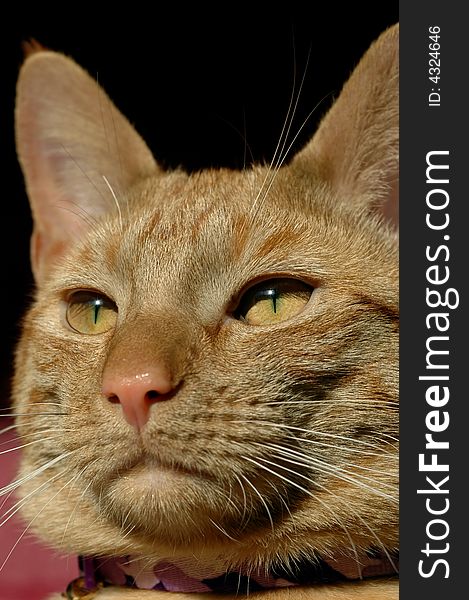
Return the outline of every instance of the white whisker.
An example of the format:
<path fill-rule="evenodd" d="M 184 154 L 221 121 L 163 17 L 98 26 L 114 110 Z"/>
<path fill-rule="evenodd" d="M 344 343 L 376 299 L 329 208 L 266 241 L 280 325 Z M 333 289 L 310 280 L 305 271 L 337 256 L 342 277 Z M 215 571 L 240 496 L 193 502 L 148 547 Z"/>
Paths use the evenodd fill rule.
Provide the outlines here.
<path fill-rule="evenodd" d="M 247 517 L 247 499 L 246 492 L 244 488 L 244 486 L 240 478 L 236 473 L 234 476 L 238 483 L 240 487 L 243 497 L 243 507 L 242 520 L 241 518 L 243 525 Z M 251 505 L 252 507 L 252 502 Z"/>
<path fill-rule="evenodd" d="M 0 572 L 1 572 L 16 548 L 26 534 L 29 530 L 32 525 L 47 507 L 62 491 L 68 485 L 75 479 L 75 475 L 73 478 L 69 480 L 66 484 L 59 489 L 57 493 L 52 496 L 44 505 L 42 508 L 36 515 L 28 524 L 11 549 L 0 567 Z"/>
<path fill-rule="evenodd" d="M 294 64 L 292 90 L 290 96 L 288 108 L 273 156 L 264 179 L 250 209 L 250 213 L 253 217 L 255 213 L 257 203 L 260 198 L 267 183 L 272 176 L 273 171 L 277 169 L 278 165 L 281 161 L 281 157 L 289 132 L 290 131 L 299 99 L 299 93 L 295 102 L 296 86 L 296 76 L 297 74 L 295 48 L 293 47 L 293 53 Z M 300 93 L 305 78 L 306 70 L 305 70 L 300 88 Z M 264 192 L 263 201 L 267 195 Z"/>
<path fill-rule="evenodd" d="M 349 541 L 351 549 L 354 555 L 355 560 L 360 579 L 362 576 L 362 572 L 357 550 L 354 542 L 346 526 L 341 519 L 331 508 L 331 507 L 315 494 L 309 490 L 298 484 L 290 479 L 248 457 L 244 456 L 243 458 L 276 477 L 294 487 L 300 490 L 309 496 L 313 497 L 325 510 L 331 514 L 339 525 L 344 531 Z M 388 552 L 373 530 L 369 526 L 365 524 L 367 528 L 378 542 L 381 548 L 382 546 L 385 553 L 393 566 L 395 566 Z M 340 500 L 343 500 L 330 492 L 322 484 L 315 484 L 320 488 L 324 490 Z M 350 511 L 349 502 L 347 506 Z M 352 511 L 354 515 L 356 512 Z M 359 517 L 361 521 L 363 520 Z"/>
<path fill-rule="evenodd" d="M 19 487 L 19 486 L 36 477 L 62 460 L 73 454 L 76 451 L 69 451 L 58 456 L 51 460 L 45 464 L 24 476 L 14 481 L 2 488 L 0 488 L 0 496 L 7 494 Z"/>
<path fill-rule="evenodd" d="M 46 406 L 62 406 L 62 404 L 57 402 L 53 402 L 47 401 L 49 402 L 34 402 L 34 406 L 39 406 L 37 405 Z M 0 408 L 0 413 L 3 411 L 7 411 L 12 409 L 10 408 L 6 407 L 8 408 Z"/>
<path fill-rule="evenodd" d="M 23 418 L 26 417 L 30 417 L 53 416 L 65 416 L 68 414 L 64 412 L 41 412 L 33 413 L 30 412 L 26 413 L 9 413 L 4 415 L 0 415 L 0 418 L 15 418 L 19 417 Z"/>
<path fill-rule="evenodd" d="M 325 464 L 323 463 L 319 466 L 325 471 L 337 478 L 347 482 L 352 483 L 364 489 L 367 489 L 376 495 L 381 496 L 395 503 L 399 502 L 396 498 L 372 487 L 362 482 L 348 476 L 342 474 L 338 474 L 332 467 L 324 468 Z M 258 460 L 286 471 L 295 475 L 305 480 L 314 485 L 316 483 L 312 478 L 297 472 L 282 465 L 260 457 L 257 457 Z M 293 463 L 302 466 L 306 465 L 296 462 Z M 277 456 L 278 459 L 283 457 Z M 290 463 L 294 461 L 286 461 Z M 283 460 L 287 460 L 284 457 Z"/>
<path fill-rule="evenodd" d="M 28 438 L 36 438 L 39 436 L 52 433 L 60 434 L 49 439 L 61 439 L 63 432 L 69 433 L 78 431 L 74 429 L 62 429 L 64 428 L 56 429 L 48 429 L 50 428 L 43 429 L 39 428 L 35 431 L 27 434 L 17 435 L 9 439 L 0 442 L 0 446 L 24 440 Z M 17 426 L 12 426 L 13 430 Z M 44 442 L 44 437 L 40 439 Z M 2 433 L 0 430 L 0 434 Z"/>
<path fill-rule="evenodd" d="M 56 437 L 43 438 L 26 443 L 15 447 L 0 451 L 0 456 L 8 453 L 16 451 L 35 444 L 50 441 L 54 439 L 58 439 L 56 438 L 60 436 L 54 436 Z"/>
<path fill-rule="evenodd" d="M 398 411 L 399 407 L 397 403 L 388 401 L 384 402 L 378 399 L 374 400 L 370 399 L 366 400 L 348 399 L 346 400 L 341 400 L 341 405 L 348 406 L 353 406 L 358 408 L 363 407 L 371 407 L 380 409 L 380 408 Z M 334 408 L 330 400 L 317 400 L 313 398 L 312 399 L 294 400 L 286 400 L 266 401 L 264 406 L 273 406 L 277 405 L 282 406 L 298 405 L 307 406 L 326 406 L 332 408 Z M 235 402 L 244 402 L 244 398 L 239 400 L 235 400 Z"/>
<path fill-rule="evenodd" d="M 0 431 L 0 435 L 4 434 L 15 429 L 16 427 L 15 425 L 11 425 L 1 430 Z M 6 442 L 2 442 L 2 444 L 4 443 L 8 443 Z M 0 416 L 1 418 L 1 414 Z"/>
<path fill-rule="evenodd" d="M 321 461 L 311 461 L 310 465 L 312 464 L 320 467 L 323 473 L 326 473 L 345 482 L 354 484 L 359 488 L 366 489 L 376 495 L 381 496 L 397 504 L 398 500 L 393 496 L 373 487 L 368 485 L 361 480 L 364 478 L 356 479 L 348 475 L 344 475 L 344 470 L 335 469 L 331 466 Z M 315 481 L 310 477 L 304 475 L 277 463 L 259 457 L 258 460 L 260 460 L 297 475 L 297 476 L 306 480 L 314 485 Z M 286 462 L 300 466 L 307 466 L 303 463 L 300 463 L 291 459 L 288 459 L 279 455 L 274 455 L 273 458 L 277 458 Z M 383 487 L 395 489 L 395 486 L 380 482 Z"/>
<path fill-rule="evenodd" d="M 262 495 L 252 482 L 245 476 L 241 474 L 242 479 L 252 488 L 255 493 L 259 498 L 265 509 L 271 525 L 272 531 L 273 533 L 274 531 L 274 524 L 270 510 L 265 500 Z"/>
<path fill-rule="evenodd" d="M 113 189 L 106 176 L 102 174 L 102 177 L 104 180 L 107 186 L 108 187 L 113 198 L 118 211 L 119 221 L 121 231 L 123 231 L 123 227 L 122 214 L 119 202 L 115 193 Z"/>
<path fill-rule="evenodd" d="M 395 572 L 398 573 L 399 571 L 388 550 L 374 530 L 355 510 L 353 510 L 349 502 L 346 502 L 346 500 L 340 497 L 321 484 L 318 484 L 318 488 L 319 487 L 335 498 L 340 502 L 347 505 L 347 510 L 351 512 L 364 526 L 371 534 L 376 541 L 378 545 L 382 550 Z"/>
<path fill-rule="evenodd" d="M 270 448 L 286 456 L 296 458 L 304 462 L 294 463 L 296 464 L 305 466 L 312 465 L 323 465 L 333 470 L 337 469 L 341 472 L 350 474 L 351 473 L 342 467 L 331 465 L 317 458 L 295 450 L 291 448 L 274 444 L 257 443 L 253 442 L 253 445 Z M 347 466 L 378 474 L 389 476 L 391 474 L 385 471 L 351 463 L 347 463 Z M 374 479 L 366 477 L 365 475 L 352 473 L 352 474 L 374 482 Z M 394 486 L 387 484 L 382 484 L 393 488 Z"/>
<path fill-rule="evenodd" d="M 271 163 L 269 167 L 268 175 L 270 176 L 270 180 L 265 191 L 264 188 L 267 178 L 263 183 L 260 191 L 254 203 L 253 208 L 257 202 L 263 190 L 264 190 L 261 203 L 265 200 L 275 180 L 277 175 L 289 152 L 301 131 L 310 117 L 323 100 L 320 101 L 310 113 L 301 126 L 299 130 L 288 147 L 286 152 L 284 152 L 288 137 L 291 130 L 303 87 L 310 58 L 310 53 L 309 51 L 306 64 L 293 108 L 292 110 L 293 97 L 295 93 L 296 83 L 294 86 L 287 115 L 282 132 Z M 296 66 L 294 72 L 294 81 L 296 81 Z M 292 108 L 291 115 L 289 113 Z"/>
<path fill-rule="evenodd" d="M 315 496 L 311 491 L 296 483 L 276 472 L 272 470 L 258 462 L 256 460 L 246 456 L 243 456 L 243 459 L 270 473 L 276 477 L 298 489 L 306 494 L 310 496 Z"/>
<path fill-rule="evenodd" d="M 225 536 L 232 541 L 236 543 L 239 543 L 238 540 L 237 540 L 228 534 L 223 528 L 210 518 L 209 517 L 210 522 Z"/>
<path fill-rule="evenodd" d="M 84 497 L 86 493 L 92 484 L 92 480 L 91 479 L 85 488 L 84 488 L 76 502 L 74 507 L 65 526 L 64 531 L 62 537 L 62 545 L 65 539 L 66 533 L 74 515 L 80 502 Z M 95 464 L 99 460 L 95 458 L 95 460 L 88 464 L 76 475 L 76 479 L 79 479 L 87 469 Z M 70 495 L 70 490 L 69 493 Z"/>
<path fill-rule="evenodd" d="M 1 519 L 4 521 L 0 521 L 0 528 L 12 518 L 16 513 L 20 511 L 23 506 L 27 503 L 29 499 L 41 491 L 43 488 L 48 486 L 54 481 L 68 471 L 62 471 L 55 475 L 29 493 L 25 496 L 19 500 L 1 515 Z"/>
<path fill-rule="evenodd" d="M 370 456 L 381 456 L 384 454 L 388 457 L 395 455 L 389 453 L 384 453 L 383 448 L 381 446 L 360 440 L 337 434 L 329 433 L 316 430 L 312 430 L 284 424 L 285 423 L 276 423 L 268 421 L 256 420 L 253 419 L 248 422 L 275 428 L 284 429 L 289 431 L 305 433 L 312 435 L 319 436 L 352 442 L 353 445 L 358 445 L 371 448 L 380 451 L 376 453 L 368 451 L 362 450 L 352 447 L 350 450 L 356 453 L 364 454 Z M 315 445 L 343 450 L 342 447 L 316 440 L 291 436 L 291 439 Z M 237 420 L 233 420 L 233 423 L 245 424 L 247 421 Z M 399 457 L 395 456 L 396 459 Z"/>
<path fill-rule="evenodd" d="M 288 127 L 283 138 L 282 146 L 281 146 L 278 157 L 274 166 L 273 178 L 281 165 L 284 161 L 292 144 L 290 144 L 286 152 L 284 152 L 288 137 L 290 133 L 293 122 L 298 106 L 304 84 L 309 63 L 311 50 L 309 50 L 306 61 L 306 63 L 296 97 L 295 103 L 292 112 L 291 117 L 289 120 Z M 296 78 L 296 56 L 294 56 L 295 64 L 295 80 Z M 264 196 L 266 196 L 272 184 L 270 184 Z M 293 140 L 294 142 L 298 136 L 298 133 Z"/>

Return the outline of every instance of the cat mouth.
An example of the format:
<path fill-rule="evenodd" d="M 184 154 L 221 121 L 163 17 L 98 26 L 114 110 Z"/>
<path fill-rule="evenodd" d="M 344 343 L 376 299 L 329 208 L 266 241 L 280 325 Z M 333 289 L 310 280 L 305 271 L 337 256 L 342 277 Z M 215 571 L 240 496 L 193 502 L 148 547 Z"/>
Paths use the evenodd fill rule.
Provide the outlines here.
<path fill-rule="evenodd" d="M 145 455 L 136 461 L 126 469 L 125 473 L 120 473 L 119 478 L 127 479 L 130 478 L 136 483 L 151 488 L 155 488 L 162 490 L 169 486 L 171 487 L 180 483 L 187 484 L 190 480 L 195 482 L 198 480 L 202 483 L 209 481 L 213 481 L 214 477 L 210 474 L 197 468 L 191 468 L 174 461 L 168 462 L 152 455 Z"/>

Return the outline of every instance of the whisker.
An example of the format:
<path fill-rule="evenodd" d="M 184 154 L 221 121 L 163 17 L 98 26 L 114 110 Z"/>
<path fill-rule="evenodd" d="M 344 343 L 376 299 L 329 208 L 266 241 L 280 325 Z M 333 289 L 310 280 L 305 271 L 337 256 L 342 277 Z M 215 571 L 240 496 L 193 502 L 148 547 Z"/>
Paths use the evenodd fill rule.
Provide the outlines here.
<path fill-rule="evenodd" d="M 364 450 L 353 447 L 349 447 L 346 451 L 356 454 L 362 455 L 368 457 L 379 457 L 386 456 L 386 458 L 398 461 L 399 457 L 397 454 L 383 451 L 379 452 L 375 452 L 368 450 Z M 287 438 L 299 442 L 304 442 L 320 448 L 329 448 L 335 450 L 339 450 L 343 451 L 344 447 L 339 445 L 328 443 L 324 441 L 315 440 L 311 440 L 307 438 L 303 438 L 296 436 L 292 435 Z M 386 446 L 390 443 L 385 442 Z M 348 438 L 341 438 L 346 440 Z M 340 435 L 338 439 L 341 439 Z"/>
<path fill-rule="evenodd" d="M 66 533 L 74 515 L 80 502 L 84 497 L 86 493 L 92 484 L 92 480 L 91 479 L 82 492 L 77 500 L 73 509 L 65 526 L 62 538 L 62 545 L 65 539 Z M 88 464 L 77 474 L 76 479 L 79 479 L 87 469 L 93 466 L 100 459 L 96 459 Z M 70 490 L 69 493 L 70 495 Z"/>
<path fill-rule="evenodd" d="M 397 443 L 399 443 L 399 438 L 390 434 L 388 434 L 383 432 L 379 434 L 382 436 L 380 437 L 385 437 L 390 439 L 396 442 Z M 391 446 L 395 447 L 394 445 Z"/>
<path fill-rule="evenodd" d="M 256 205 L 270 177 L 275 166 L 278 162 L 278 158 L 281 154 L 285 142 L 284 141 L 288 135 L 294 116 L 294 112 L 297 106 L 298 98 L 295 104 L 297 68 L 296 70 L 296 60 L 295 47 L 293 47 L 293 56 L 294 62 L 293 75 L 292 90 L 290 96 L 289 103 L 277 144 L 275 149 L 265 177 L 257 194 L 254 200 L 250 211 L 251 215 L 255 214 Z"/>
<path fill-rule="evenodd" d="M 271 513 L 269 508 L 265 500 L 262 495 L 252 482 L 245 476 L 241 474 L 242 479 L 252 488 L 255 493 L 259 498 L 265 509 L 271 525 L 272 531 L 273 533 L 274 531 L 274 525 Z"/>
<path fill-rule="evenodd" d="M 284 456 L 296 457 L 305 462 L 296 464 L 302 464 L 306 466 L 311 464 L 315 465 L 316 464 L 324 465 L 332 469 L 339 469 L 341 472 L 350 473 L 342 467 L 331 465 L 317 458 L 295 450 L 291 448 L 274 444 L 270 444 L 251 442 L 255 445 L 265 448 L 265 447 L 270 448 L 286 455 Z M 369 472 L 385 475 L 390 475 L 390 473 L 385 471 L 351 463 L 347 463 L 348 466 L 368 471 Z M 374 481 L 374 480 L 365 476 L 360 474 L 356 474 L 357 476 Z M 395 487 L 390 485 L 389 485 L 389 487 Z"/>
<path fill-rule="evenodd" d="M 218 492 L 223 498 L 228 503 L 223 514 L 224 515 L 228 509 L 228 505 L 231 505 L 235 510 L 235 511 L 241 515 L 241 511 L 238 505 L 233 501 L 232 496 L 232 491 L 233 493 L 231 482 L 229 484 L 229 495 L 228 495 L 221 490 L 217 490 Z"/>
<path fill-rule="evenodd" d="M 0 435 L 4 434 L 15 429 L 16 427 L 16 425 L 11 425 L 1 430 L 0 431 Z M 7 443 L 8 443 L 8 441 L 6 442 L 2 442 L 2 444 Z M 1 414 L 0 417 L 1 419 Z"/>
<path fill-rule="evenodd" d="M 78 430 L 74 429 L 68 429 L 64 428 L 50 429 L 49 428 L 43 429 L 39 427 L 36 431 L 29 433 L 16 436 L 6 440 L 0 442 L 0 446 L 24 440 L 28 438 L 35 438 L 46 434 L 55 433 L 60 434 L 54 437 L 54 439 L 60 438 L 62 433 L 74 433 Z M 0 436 L 4 431 L 13 430 L 17 427 L 14 425 L 0 432 Z M 44 442 L 44 437 L 40 439 Z"/>
<path fill-rule="evenodd" d="M 276 472 L 248 457 L 244 456 L 244 459 L 255 464 L 260 468 L 270 473 L 290 485 L 300 490 L 309 496 L 314 497 L 334 518 L 343 529 L 350 542 L 352 550 L 358 560 L 358 556 L 355 545 L 347 528 L 340 518 L 335 513 L 329 506 L 309 490 L 286 477 Z"/>
<path fill-rule="evenodd" d="M 263 194 L 261 201 L 261 205 L 265 201 L 287 156 L 296 141 L 296 140 L 312 115 L 329 94 L 328 94 L 322 98 L 309 113 L 303 122 L 298 131 L 289 145 L 282 160 L 277 162 L 275 169 L 270 175 L 270 180 L 265 190 L 264 189 L 267 180 L 267 176 L 263 182 L 260 191 L 256 197 L 253 206 L 254 207 L 259 199 L 260 193 L 264 190 Z M 259 210 L 259 207 L 256 208 Z"/>
<path fill-rule="evenodd" d="M 368 399 L 369 400 L 362 400 L 351 399 L 347 400 L 341 400 L 341 405 L 349 406 L 364 407 L 372 406 L 374 408 L 380 408 L 399 411 L 399 405 L 395 402 Z M 325 406 L 333 408 L 330 400 L 303 399 L 305 400 L 286 400 L 266 401 L 264 405 L 267 406 L 273 406 L 277 405 L 284 406 L 294 405 L 319 406 Z M 244 399 L 238 399 L 234 402 L 244 402 Z"/>
<path fill-rule="evenodd" d="M 250 457 L 243 456 L 243 458 L 276 477 L 292 486 L 302 491 L 309 496 L 313 497 L 318 503 L 322 505 L 324 509 L 332 515 L 338 524 L 344 531 L 350 543 L 350 547 L 354 555 L 360 579 L 362 575 L 361 567 L 356 546 L 346 526 L 333 510 L 321 499 L 315 494 L 290 479 L 250 458 Z M 380 547 L 384 547 L 382 543 L 370 527 L 368 525 L 367 527 L 375 538 L 377 539 Z M 324 489 L 326 492 L 330 493 L 322 484 L 315 484 L 320 488 Z M 389 559 L 390 558 L 386 548 L 384 550 Z M 337 498 L 336 494 L 330 494 L 332 495 Z M 394 564 L 391 559 L 391 563 L 394 567 Z M 350 508 L 348 503 L 346 507 Z"/>
<path fill-rule="evenodd" d="M 213 519 L 209 518 L 210 522 L 224 535 L 233 542 L 238 543 L 240 542 L 234 538 L 227 533 L 224 528 L 223 528 L 214 521 Z"/>
<path fill-rule="evenodd" d="M 360 440 L 337 434 L 329 433 L 316 430 L 312 430 L 284 424 L 285 423 L 274 423 L 269 421 L 255 420 L 254 419 L 247 422 L 271 427 L 293 431 L 297 431 L 314 435 L 327 437 L 350 442 L 354 445 L 359 445 L 378 450 L 380 451 L 377 453 L 372 453 L 354 448 L 350 449 L 354 452 L 366 454 L 371 456 L 375 455 L 379 456 L 383 456 L 383 449 L 381 446 Z M 343 449 L 339 446 L 332 445 L 316 440 L 312 440 L 305 438 L 292 437 L 292 439 L 326 447 Z M 232 420 L 233 423 L 245 424 L 247 421 L 237 420 Z M 391 455 L 386 452 L 386 456 Z"/>
<path fill-rule="evenodd" d="M 346 502 L 347 508 L 365 527 L 371 534 L 376 541 L 378 545 L 382 550 L 395 572 L 398 573 L 399 571 L 388 550 L 374 530 L 362 517 L 362 516 L 352 509 L 350 503 Z M 343 504 L 345 503 L 345 500 L 329 490 L 324 485 L 318 484 L 318 486 L 336 499 Z"/>
<path fill-rule="evenodd" d="M 119 202 L 115 193 L 111 185 L 105 175 L 102 175 L 103 178 L 106 184 L 109 189 L 114 201 L 117 208 L 119 220 L 119 223 L 121 231 L 123 231 L 123 227 L 122 214 Z"/>
<path fill-rule="evenodd" d="M 0 488 L 0 496 L 7 494 L 26 482 L 36 477 L 62 460 L 75 453 L 76 451 L 72 451 L 66 452 L 52 459 L 45 464 L 24 476 L 14 481 L 2 488 Z"/>
<path fill-rule="evenodd" d="M 16 514 L 20 511 L 23 506 L 27 503 L 29 499 L 41 491 L 43 488 L 48 486 L 54 481 L 68 471 L 62 471 L 55 475 L 29 493 L 24 497 L 19 500 L 1 515 L 1 519 L 5 519 L 2 521 L 0 521 L 0 528 L 7 522 Z M 10 496 L 13 491 L 8 495 Z"/>
<path fill-rule="evenodd" d="M 63 412 L 41 412 L 33 413 L 30 412 L 26 413 L 9 413 L 2 415 L 0 415 L 0 418 L 4 417 L 5 418 L 30 417 L 53 416 L 67 416 L 67 413 Z"/>
<path fill-rule="evenodd" d="M 309 490 L 300 485 L 293 481 L 272 470 L 256 461 L 256 460 L 246 456 L 243 456 L 243 460 L 245 460 L 268 472 L 303 492 L 311 497 L 315 495 Z"/>
<path fill-rule="evenodd" d="M 363 477 L 358 480 L 353 477 L 342 474 L 349 472 L 339 469 L 335 470 L 333 467 L 321 461 L 311 461 L 309 465 L 315 465 L 321 467 L 323 473 L 327 473 L 338 479 L 348 483 L 351 483 L 362 489 L 366 489 L 377 495 L 381 496 L 397 503 L 397 499 L 394 497 L 380 490 L 368 485 L 361 480 L 362 479 L 370 480 L 371 478 Z M 316 482 L 311 478 L 281 465 L 259 457 L 258 460 L 264 461 L 295 474 L 300 477 L 314 484 Z M 286 458 L 280 455 L 275 455 L 272 457 L 300 466 L 308 466 L 306 465 Z M 384 487 L 395 489 L 394 485 L 378 482 Z M 336 472 L 340 470 L 340 473 Z M 375 482 L 375 480 L 370 481 Z"/>
<path fill-rule="evenodd" d="M 292 143 L 288 146 L 287 152 L 284 152 L 288 137 L 290 133 L 298 106 L 305 80 L 311 55 L 311 48 L 310 48 L 307 56 L 306 63 L 296 97 L 295 103 L 292 112 L 291 117 L 289 120 L 288 127 L 283 138 L 282 145 L 279 151 L 279 155 L 273 167 L 273 178 L 281 165 L 284 161 L 287 155 L 289 150 L 298 136 L 299 132 L 295 136 Z M 296 57 L 295 48 L 293 48 L 294 52 L 294 77 L 296 81 Z M 272 184 L 270 184 L 264 196 L 266 196 Z M 316 106 L 315 108 L 310 114 L 316 109 Z M 309 119 L 309 115 L 306 121 Z M 301 130 L 303 126 L 299 129 Z"/>
<path fill-rule="evenodd" d="M 62 406 L 62 404 L 58 402 L 34 402 L 34 405 L 49 406 Z M 5 408 L 0 408 L 0 412 L 11 410 L 12 409 L 7 407 Z"/>
<path fill-rule="evenodd" d="M 386 493 L 369 486 L 361 481 L 358 481 L 350 477 L 338 474 L 330 468 L 326 471 L 345 482 L 356 484 L 359 488 L 367 489 L 376 495 L 381 496 L 396 503 L 398 502 L 396 498 Z M 264 458 L 258 457 L 258 460 L 286 471 L 295 475 L 305 480 L 314 485 L 316 482 L 311 478 L 289 468 Z M 324 471 L 324 465 L 321 466 Z M 301 464 L 298 466 L 306 466 Z M 282 458 L 281 456 L 276 458 Z M 293 464 L 299 464 L 298 462 Z M 288 460 L 284 458 L 283 460 Z"/>
<path fill-rule="evenodd" d="M 16 548 L 26 534 L 29 530 L 32 525 L 45 509 L 62 491 L 68 485 L 75 479 L 75 476 L 67 482 L 64 486 L 46 502 L 42 508 L 36 515 L 29 523 L 24 530 L 9 552 L 4 561 L 0 567 L 0 572 L 1 572 Z"/>
<path fill-rule="evenodd" d="M 238 483 L 242 492 L 243 496 L 243 506 L 242 521 L 242 525 L 244 525 L 244 523 L 247 519 L 247 499 L 246 492 L 244 488 L 244 486 L 240 478 L 237 474 L 233 474 Z"/>
<path fill-rule="evenodd" d="M 43 438 L 26 443 L 15 447 L 0 451 L 0 456 L 8 453 L 13 452 L 32 445 L 39 443 L 50 441 L 54 439 L 56 439 L 60 436 L 54 436 L 56 437 Z"/>
<path fill-rule="evenodd" d="M 269 479 L 264 478 L 272 489 L 276 492 L 282 504 L 285 508 L 290 518 L 293 519 L 293 516 L 289 507 L 283 496 L 278 489 L 278 487 L 274 485 L 272 481 Z"/>
<path fill-rule="evenodd" d="M 287 156 L 297 139 L 303 129 L 306 125 L 309 120 L 314 113 L 324 101 L 326 98 L 332 94 L 332 92 L 328 92 L 323 98 L 321 98 L 305 118 L 300 127 L 298 131 L 293 138 L 287 149 L 281 162 L 278 166 L 274 175 L 274 179 L 279 169 L 282 165 Z M 271 186 L 271 184 L 265 194 L 266 196 Z M 309 61 L 309 55 L 308 58 Z"/>
<path fill-rule="evenodd" d="M 25 413 L 23 412 L 16 411 L 14 407 L 4 408 L 0 409 L 0 418 L 7 418 L 48 416 L 65 416 L 67 413 L 63 409 L 65 408 L 72 411 L 76 409 L 72 406 L 66 406 L 62 403 L 54 402 L 35 402 L 33 406 L 56 406 L 61 408 L 61 411 L 42 412 L 36 411 L 29 411 Z M 15 424 L 12 425 L 3 430 L 0 431 L 0 434 L 9 430 L 15 427 Z"/>

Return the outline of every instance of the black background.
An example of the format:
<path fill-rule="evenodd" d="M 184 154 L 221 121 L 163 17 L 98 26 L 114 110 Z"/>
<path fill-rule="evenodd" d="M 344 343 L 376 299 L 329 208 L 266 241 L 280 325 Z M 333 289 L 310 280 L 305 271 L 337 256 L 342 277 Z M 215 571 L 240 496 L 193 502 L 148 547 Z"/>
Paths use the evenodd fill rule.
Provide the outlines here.
<path fill-rule="evenodd" d="M 37 10 L 12 8 L 9 17 L 2 16 L 0 64 L 0 115 L 2 183 L 2 229 L 0 255 L 2 259 L 2 299 L 0 374 L 0 405 L 7 405 L 12 349 L 18 334 L 18 323 L 32 292 L 28 243 L 31 225 L 21 174 L 15 155 L 13 119 L 15 82 L 22 59 L 22 41 L 33 38 L 45 46 L 68 54 L 95 76 L 145 139 L 159 161 L 167 167 L 182 166 L 191 170 L 212 166 L 242 167 L 245 162 L 271 160 L 280 134 L 292 93 L 295 70 L 297 83 L 306 75 L 290 136 L 291 141 L 310 111 L 320 103 L 297 139 L 292 152 L 306 142 L 362 54 L 383 29 L 398 20 L 398 2 L 344 4 L 304 3 L 300 9 L 293 4 L 245 5 L 237 3 L 216 5 L 210 11 L 207 7 L 167 9 L 166 5 L 125 3 L 125 9 L 111 8 L 98 10 L 99 4 L 65 3 L 53 10 L 44 4 Z"/>

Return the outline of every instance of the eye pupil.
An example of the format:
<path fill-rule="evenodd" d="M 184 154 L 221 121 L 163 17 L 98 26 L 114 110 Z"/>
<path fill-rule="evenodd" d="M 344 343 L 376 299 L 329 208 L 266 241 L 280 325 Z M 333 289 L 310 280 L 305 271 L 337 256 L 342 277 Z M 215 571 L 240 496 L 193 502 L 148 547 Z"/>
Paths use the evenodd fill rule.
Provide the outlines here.
<path fill-rule="evenodd" d="M 276 315 L 277 311 L 277 304 L 278 294 L 277 290 L 273 289 L 271 290 L 269 290 L 269 296 L 270 296 L 272 301 L 273 311 Z"/>
<path fill-rule="evenodd" d="M 96 326 L 98 319 L 98 315 L 99 315 L 102 304 L 102 302 L 100 299 L 96 299 L 93 304 L 94 316 L 94 323 Z"/>

